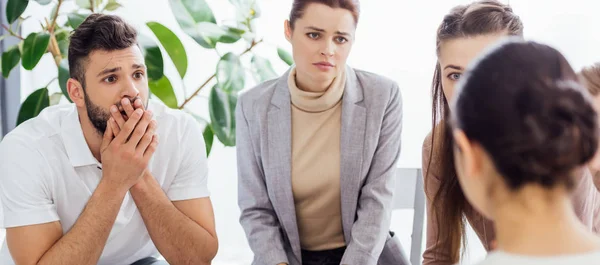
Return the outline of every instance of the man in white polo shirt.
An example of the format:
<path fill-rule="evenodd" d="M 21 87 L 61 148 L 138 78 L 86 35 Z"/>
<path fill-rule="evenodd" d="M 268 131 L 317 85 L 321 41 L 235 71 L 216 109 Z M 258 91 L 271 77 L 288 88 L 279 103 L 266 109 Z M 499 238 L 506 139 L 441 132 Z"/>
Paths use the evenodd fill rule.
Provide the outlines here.
<path fill-rule="evenodd" d="M 116 16 L 93 14 L 88 17 L 71 36 L 69 51 L 70 78 L 68 82 L 68 93 L 74 104 L 51 106 L 36 117 L 23 123 L 5 137 L 0 144 L 0 197 L 3 207 L 7 238 L 0 254 L 0 264 L 151 264 L 159 253 L 171 264 L 209 264 L 218 251 L 213 212 L 207 188 L 207 165 L 202 130 L 191 116 L 181 111 L 169 109 L 161 104 L 148 100 L 148 84 L 143 56 L 137 44 L 136 30 Z"/>

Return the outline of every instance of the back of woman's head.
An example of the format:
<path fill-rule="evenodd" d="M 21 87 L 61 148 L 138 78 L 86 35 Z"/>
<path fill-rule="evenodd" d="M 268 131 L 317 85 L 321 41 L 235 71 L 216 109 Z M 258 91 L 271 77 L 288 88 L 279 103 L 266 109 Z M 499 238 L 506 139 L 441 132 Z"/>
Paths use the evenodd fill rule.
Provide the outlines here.
<path fill-rule="evenodd" d="M 453 126 L 462 130 L 469 139 L 480 144 L 490 155 L 497 170 L 511 189 L 517 189 L 527 184 L 538 184 L 548 188 L 562 183 L 570 188 L 573 183 L 572 174 L 573 170 L 584 165 L 594 156 L 598 142 L 598 127 L 596 115 L 589 95 L 577 81 L 577 76 L 567 61 L 560 52 L 551 47 L 533 42 L 512 41 L 501 45 L 485 55 L 469 69 L 463 79 L 451 109 Z"/>
<path fill-rule="evenodd" d="M 593 65 L 583 68 L 581 72 L 579 74 L 580 80 L 592 95 L 597 96 L 600 92 L 600 62 Z"/>

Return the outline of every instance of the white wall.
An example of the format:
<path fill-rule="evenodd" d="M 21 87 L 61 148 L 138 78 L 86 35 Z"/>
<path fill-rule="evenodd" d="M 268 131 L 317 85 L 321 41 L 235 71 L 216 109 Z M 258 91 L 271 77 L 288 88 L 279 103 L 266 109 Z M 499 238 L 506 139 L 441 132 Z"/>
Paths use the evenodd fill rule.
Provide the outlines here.
<path fill-rule="evenodd" d="M 443 16 L 453 5 L 471 2 L 467 0 L 407 0 L 401 1 L 379 0 L 363 0 L 361 17 L 357 33 L 357 40 L 349 61 L 350 65 L 387 76 L 398 82 L 402 90 L 404 101 L 404 118 L 403 147 L 399 167 L 420 167 L 421 144 L 430 127 L 430 82 L 436 60 L 434 51 L 435 31 Z M 526 37 L 550 44 L 561 50 L 576 69 L 600 60 L 599 5 L 596 0 L 512 0 L 511 4 L 524 21 Z M 216 264 L 248 264 L 251 255 L 238 220 L 239 211 L 236 202 L 236 187 L 235 150 L 216 144 L 209 160 L 210 170 L 210 184 L 220 240 L 220 250 Z M 179 29 L 166 0 L 126 0 L 124 8 L 117 13 L 138 27 L 144 35 L 151 33 L 143 24 L 148 21 L 158 21 L 172 29 L 182 40 L 187 50 L 189 61 L 188 74 L 183 82 L 189 93 L 213 73 L 218 58 L 214 52 L 202 48 L 189 38 Z M 277 73 L 283 73 L 287 66 L 278 60 L 275 50 L 276 45 L 291 50 L 283 35 L 283 22 L 289 12 L 292 0 L 261 0 L 262 17 L 258 21 L 259 34 L 264 37 L 266 43 L 257 49 L 258 53 L 273 60 Z M 46 55 L 41 64 L 33 71 L 22 70 L 22 88 L 23 98 L 35 89 L 42 87 L 55 76 L 56 72 L 50 56 Z M 392 226 L 399 234 L 404 246 L 409 247 L 412 218 L 411 211 L 401 210 L 394 213 Z M 219 21 L 234 19 L 234 11 L 227 0 L 207 0 Z M 34 19 L 46 16 L 50 11 L 40 7 L 32 1 L 27 13 L 35 17 L 25 24 L 24 34 L 40 26 Z M 470 260 L 480 259 L 484 253 L 476 237 L 470 233 Z M 207 116 L 207 101 L 199 97 L 190 106 L 202 115 Z M 167 77 L 178 77 L 172 64 L 166 64 Z M 172 78 L 173 85 L 181 88 L 181 84 Z M 59 91 L 55 82 L 50 90 Z M 239 51 L 245 48 L 238 45 L 234 50 Z M 178 95 L 181 103 L 182 95 L 180 89 Z M 227 50 L 219 47 L 222 54 Z"/>

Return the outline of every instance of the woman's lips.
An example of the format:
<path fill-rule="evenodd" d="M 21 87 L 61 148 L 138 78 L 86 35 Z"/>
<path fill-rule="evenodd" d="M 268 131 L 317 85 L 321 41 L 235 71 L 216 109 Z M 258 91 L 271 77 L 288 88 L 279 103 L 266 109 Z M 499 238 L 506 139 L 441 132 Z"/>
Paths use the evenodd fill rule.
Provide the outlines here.
<path fill-rule="evenodd" d="M 324 71 L 328 71 L 334 68 L 335 66 L 332 64 L 328 62 L 320 62 L 312 64 L 315 65 L 319 70 Z"/>

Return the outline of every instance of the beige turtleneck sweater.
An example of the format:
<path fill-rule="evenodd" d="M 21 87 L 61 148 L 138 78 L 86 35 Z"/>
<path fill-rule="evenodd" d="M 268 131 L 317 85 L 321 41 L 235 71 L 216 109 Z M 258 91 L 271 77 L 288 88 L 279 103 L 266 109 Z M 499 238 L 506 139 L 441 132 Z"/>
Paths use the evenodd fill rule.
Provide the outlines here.
<path fill-rule="evenodd" d="M 299 89 L 296 85 L 295 76 L 296 71 L 292 68 L 288 80 L 288 86 L 291 94 L 292 110 L 292 167 L 291 174 L 293 195 L 301 245 L 302 249 L 315 251 L 333 249 L 345 246 L 341 215 L 340 170 L 340 147 L 342 96 L 344 91 L 346 73 L 342 72 L 325 92 L 310 92 Z"/>

